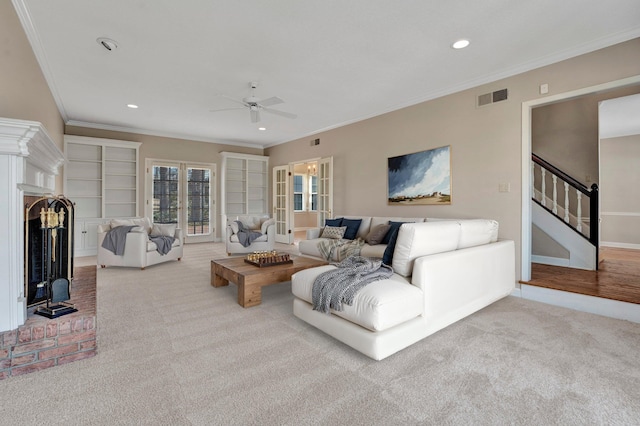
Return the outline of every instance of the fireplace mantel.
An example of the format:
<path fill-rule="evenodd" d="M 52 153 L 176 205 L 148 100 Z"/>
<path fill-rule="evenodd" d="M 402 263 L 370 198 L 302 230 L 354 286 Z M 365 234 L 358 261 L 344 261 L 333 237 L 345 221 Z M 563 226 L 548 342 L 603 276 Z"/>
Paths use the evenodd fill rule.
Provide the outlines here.
<path fill-rule="evenodd" d="M 64 155 L 47 133 L 42 124 L 38 122 L 4 118 L 0 118 L 0 228 L 6 236 L 0 239 L 0 332 L 16 329 L 26 321 L 26 301 L 24 295 L 24 194 L 41 195 L 54 193 L 56 176 L 64 162 Z"/>

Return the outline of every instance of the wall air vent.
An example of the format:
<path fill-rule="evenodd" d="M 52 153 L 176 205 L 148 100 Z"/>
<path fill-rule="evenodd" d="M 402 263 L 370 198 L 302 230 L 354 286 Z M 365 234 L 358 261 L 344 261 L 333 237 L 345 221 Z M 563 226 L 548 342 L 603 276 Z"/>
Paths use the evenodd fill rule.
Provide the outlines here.
<path fill-rule="evenodd" d="M 482 107 L 494 103 L 506 100 L 508 99 L 508 89 L 502 89 L 494 92 L 479 95 L 477 98 L 477 107 Z"/>
<path fill-rule="evenodd" d="M 315 146 L 320 144 L 320 139 L 318 138 L 310 141 L 310 146 Z"/>

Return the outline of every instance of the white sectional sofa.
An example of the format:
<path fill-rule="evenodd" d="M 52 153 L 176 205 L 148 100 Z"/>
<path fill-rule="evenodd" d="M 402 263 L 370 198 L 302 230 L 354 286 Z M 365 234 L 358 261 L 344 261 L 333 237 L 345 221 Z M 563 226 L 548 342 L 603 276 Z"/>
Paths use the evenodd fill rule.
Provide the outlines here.
<path fill-rule="evenodd" d="M 394 273 L 391 278 L 371 283 L 358 292 L 352 305 L 345 305 L 341 312 L 321 313 L 312 309 L 312 289 L 316 276 L 336 266 L 329 265 L 300 271 L 292 276 L 293 308 L 294 315 L 373 359 L 380 360 L 481 309 L 511 293 L 515 286 L 515 242 L 508 240 L 498 241 L 498 223 L 490 219 L 431 221 L 403 224 L 399 229 L 392 261 Z"/>

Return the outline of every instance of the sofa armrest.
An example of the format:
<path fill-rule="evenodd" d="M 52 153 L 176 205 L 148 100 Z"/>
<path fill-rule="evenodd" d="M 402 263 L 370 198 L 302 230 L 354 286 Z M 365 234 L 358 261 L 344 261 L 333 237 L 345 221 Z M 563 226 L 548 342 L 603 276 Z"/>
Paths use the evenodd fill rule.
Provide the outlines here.
<path fill-rule="evenodd" d="M 497 300 L 510 294 L 515 287 L 515 252 L 514 241 L 505 240 L 494 243 L 419 257 L 415 260 L 411 282 L 423 290 L 424 298 L 424 315 L 426 319 L 437 318 L 450 323 L 460 318 L 462 312 L 471 313 Z"/>
<path fill-rule="evenodd" d="M 182 229 L 180 228 L 176 228 L 174 236 L 175 239 L 177 240 L 182 244 L 184 241 L 184 233 Z"/>
<path fill-rule="evenodd" d="M 275 224 L 271 224 L 267 226 L 266 235 L 267 233 L 267 241 L 275 241 Z"/>
<path fill-rule="evenodd" d="M 311 228 L 306 231 L 306 238 L 307 240 L 311 240 L 319 238 L 322 230 L 324 228 Z"/>

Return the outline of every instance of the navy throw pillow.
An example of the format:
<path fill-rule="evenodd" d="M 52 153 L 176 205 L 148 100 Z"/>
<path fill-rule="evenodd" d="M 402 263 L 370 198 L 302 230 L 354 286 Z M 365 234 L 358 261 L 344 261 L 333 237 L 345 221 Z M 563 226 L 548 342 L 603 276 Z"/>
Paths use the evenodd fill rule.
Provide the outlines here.
<path fill-rule="evenodd" d="M 360 226 L 363 219 L 352 219 L 342 218 L 341 226 L 347 226 L 347 229 L 344 235 L 344 239 L 354 240 L 356 237 Z"/>
<path fill-rule="evenodd" d="M 382 258 L 383 263 L 390 266 L 392 263 L 393 256 L 396 244 L 397 237 L 399 232 L 399 227 L 397 227 L 389 231 L 387 235 L 391 234 L 390 238 Z"/>
<path fill-rule="evenodd" d="M 389 244 L 391 236 L 393 235 L 394 231 L 398 231 L 398 230 L 403 223 L 412 223 L 410 222 L 399 222 L 389 221 L 388 223 L 391 227 L 385 236 L 382 241 L 382 244 Z"/>
<path fill-rule="evenodd" d="M 325 219 L 325 226 L 338 227 L 340 227 L 342 222 L 342 218 L 338 218 L 336 219 Z"/>

